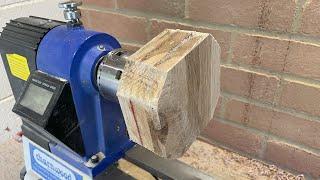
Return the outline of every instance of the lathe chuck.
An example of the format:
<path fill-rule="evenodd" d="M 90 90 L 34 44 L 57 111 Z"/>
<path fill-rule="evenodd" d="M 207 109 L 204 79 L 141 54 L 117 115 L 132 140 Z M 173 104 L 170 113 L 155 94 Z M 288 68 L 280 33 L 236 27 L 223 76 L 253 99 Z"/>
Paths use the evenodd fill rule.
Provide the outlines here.
<path fill-rule="evenodd" d="M 101 58 L 100 62 L 97 67 L 96 76 L 96 85 L 99 89 L 99 93 L 105 98 L 112 101 L 117 102 L 118 102 L 118 100 L 116 95 L 120 78 L 124 68 L 128 54 L 125 50 L 121 49 L 116 49 L 112 51 L 111 51 L 105 56 Z M 104 47 L 99 47 L 102 48 Z"/>

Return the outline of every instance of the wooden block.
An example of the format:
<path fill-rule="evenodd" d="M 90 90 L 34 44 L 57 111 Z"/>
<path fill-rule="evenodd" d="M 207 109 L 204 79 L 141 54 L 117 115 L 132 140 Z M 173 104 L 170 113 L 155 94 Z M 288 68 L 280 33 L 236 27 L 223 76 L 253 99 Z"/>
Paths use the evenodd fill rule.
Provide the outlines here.
<path fill-rule="evenodd" d="M 121 77 L 117 94 L 125 120 L 130 139 L 159 155 L 166 158 L 176 158 L 181 156 L 190 146 L 195 141 L 201 130 L 205 128 L 208 123 L 212 118 L 218 99 L 220 91 L 220 48 L 218 44 L 210 34 L 191 31 L 175 30 L 165 30 L 136 52 L 130 56 Z"/>

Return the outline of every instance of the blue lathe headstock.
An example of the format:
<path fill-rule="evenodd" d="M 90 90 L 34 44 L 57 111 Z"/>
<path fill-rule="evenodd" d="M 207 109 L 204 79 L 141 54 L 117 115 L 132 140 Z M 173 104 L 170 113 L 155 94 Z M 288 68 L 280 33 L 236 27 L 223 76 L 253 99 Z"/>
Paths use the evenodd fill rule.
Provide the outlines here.
<path fill-rule="evenodd" d="M 33 156 L 31 147 L 38 147 L 51 153 L 50 156 L 57 157 L 85 173 L 91 178 L 105 170 L 108 166 L 116 162 L 119 158 L 123 157 L 125 152 L 134 145 L 128 137 L 125 124 L 119 104 L 112 100 L 112 92 L 109 99 L 102 97 L 97 82 L 97 74 L 98 68 L 110 52 L 121 47 L 118 41 L 110 35 L 85 29 L 80 22 L 80 12 L 77 8 L 78 3 L 71 2 L 59 4 L 64 9 L 64 13 L 67 23 L 56 22 L 49 28 L 53 21 L 37 17 L 21 18 L 13 21 L 6 27 L 1 37 L 1 43 L 6 45 L 10 44 L 10 35 L 12 27 L 28 30 L 31 29 L 41 37 L 34 51 L 35 56 L 32 58 L 27 51 L 31 48 L 20 44 L 21 48 L 25 48 L 25 51 L 17 52 L 3 48 L 5 58 L 12 64 L 22 62 L 18 59 L 29 59 L 25 62 L 29 72 L 26 78 L 10 73 L 15 68 L 7 64 L 8 75 L 12 77 L 10 83 L 14 86 L 21 81 L 24 87 L 16 95 L 16 104 L 13 110 L 23 118 L 23 129 L 25 146 L 30 148 L 25 151 L 31 155 L 26 158 L 30 160 L 30 168 L 36 169 L 37 164 L 32 162 Z M 110 88 L 116 88 L 116 82 L 109 81 Z M 13 42 L 11 46 L 20 46 Z M 28 70 L 22 69 L 20 74 Z M 24 40 L 27 45 L 28 39 Z M 42 171 L 37 172 L 41 175 Z M 107 90 L 104 94 L 108 94 Z"/>

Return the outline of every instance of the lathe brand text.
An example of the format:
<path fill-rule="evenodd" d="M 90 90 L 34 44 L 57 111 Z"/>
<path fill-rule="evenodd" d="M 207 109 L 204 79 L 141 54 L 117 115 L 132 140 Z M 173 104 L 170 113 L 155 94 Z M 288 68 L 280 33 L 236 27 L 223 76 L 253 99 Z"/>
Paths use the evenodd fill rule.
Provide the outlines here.
<path fill-rule="evenodd" d="M 60 179 L 69 180 L 74 180 L 76 179 L 72 172 L 65 167 L 61 165 L 57 162 L 52 159 L 48 156 L 40 151 L 36 149 L 33 151 L 33 155 L 36 161 L 40 165 L 45 168 L 56 176 Z"/>

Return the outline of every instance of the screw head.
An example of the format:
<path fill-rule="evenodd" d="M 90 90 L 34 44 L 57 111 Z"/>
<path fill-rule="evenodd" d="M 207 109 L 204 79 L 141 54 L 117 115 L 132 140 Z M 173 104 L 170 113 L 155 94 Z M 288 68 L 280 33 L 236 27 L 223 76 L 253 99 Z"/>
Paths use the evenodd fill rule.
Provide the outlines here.
<path fill-rule="evenodd" d="M 100 46 L 99 44 L 97 48 L 99 49 L 97 50 L 104 51 L 106 50 L 105 46 L 101 44 Z"/>
<path fill-rule="evenodd" d="M 98 163 L 99 161 L 99 157 L 97 155 L 93 155 L 90 159 L 90 161 L 94 164 Z"/>
<path fill-rule="evenodd" d="M 59 3 L 59 8 L 70 9 L 75 9 L 79 6 L 82 5 L 82 2 L 69 1 L 65 2 Z"/>

